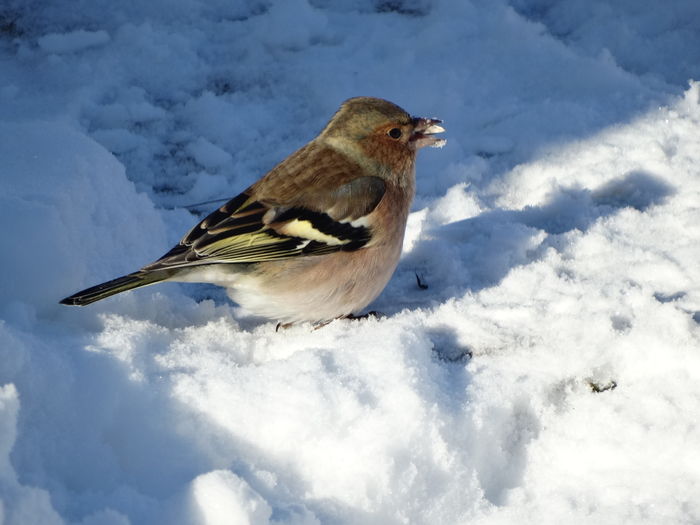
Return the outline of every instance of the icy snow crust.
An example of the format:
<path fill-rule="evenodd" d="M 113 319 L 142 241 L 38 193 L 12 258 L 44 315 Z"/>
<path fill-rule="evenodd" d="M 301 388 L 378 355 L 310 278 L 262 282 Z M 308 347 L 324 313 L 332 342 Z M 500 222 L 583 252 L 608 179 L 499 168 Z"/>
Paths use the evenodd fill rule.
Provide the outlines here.
<path fill-rule="evenodd" d="M 8 0 L 0 6 L 0 202 L 4 246 L 0 278 L 0 522 L 8 524 L 303 524 L 700 523 L 700 85 L 688 81 L 700 78 L 700 4 L 695 1 L 489 1 L 362 0 L 81 2 Z M 130 271 L 159 256 L 215 204 L 189 205 L 234 195 L 318 132 L 343 99 L 360 94 L 386 97 L 417 115 L 445 119 L 447 147 L 420 152 L 417 194 L 400 268 L 373 308 L 388 314 L 384 319 L 334 322 L 319 331 L 303 324 L 276 334 L 273 323 L 249 317 L 213 286 L 168 284 L 127 293 L 80 310 L 57 305 L 60 297 Z"/>

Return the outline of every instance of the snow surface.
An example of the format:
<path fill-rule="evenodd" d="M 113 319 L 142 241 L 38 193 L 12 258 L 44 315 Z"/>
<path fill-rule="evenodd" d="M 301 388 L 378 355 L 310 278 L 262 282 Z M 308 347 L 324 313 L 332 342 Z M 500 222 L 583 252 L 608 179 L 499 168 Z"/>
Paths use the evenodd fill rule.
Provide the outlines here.
<path fill-rule="evenodd" d="M 5 0 L 0 7 L 0 205 L 5 249 L 0 275 L 0 522 L 10 524 L 311 524 L 700 523 L 700 83 L 700 17 L 698 1 L 506 0 L 483 1 L 371 0 L 156 0 L 148 2 Z M 57 301 L 69 293 L 136 269 L 160 255 L 215 204 L 199 203 L 232 196 L 317 133 L 342 100 L 355 95 L 384 96 L 418 115 L 443 118 L 449 142 L 444 149 L 420 152 L 417 194 L 399 270 L 372 308 L 385 312 L 386 318 L 335 322 L 317 331 L 303 324 L 276 334 L 275 324 L 248 316 L 213 286 L 167 284 L 127 293 L 82 309 L 62 307 Z"/>
<path fill-rule="evenodd" d="M 80 30 L 63 34 L 48 34 L 39 38 L 37 42 L 40 48 L 48 53 L 54 53 L 56 54 L 76 52 L 87 48 L 101 45 L 109 42 L 109 36 L 107 32 L 103 30 L 91 32 L 89 31 Z"/>

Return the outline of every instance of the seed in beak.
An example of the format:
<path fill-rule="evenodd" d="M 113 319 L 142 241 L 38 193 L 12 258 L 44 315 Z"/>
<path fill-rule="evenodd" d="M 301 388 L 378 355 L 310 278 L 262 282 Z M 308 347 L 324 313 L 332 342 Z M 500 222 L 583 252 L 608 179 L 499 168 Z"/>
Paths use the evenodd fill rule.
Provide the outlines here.
<path fill-rule="evenodd" d="M 447 143 L 446 139 L 438 138 L 432 135 L 437 133 L 441 133 L 446 130 L 440 125 L 442 121 L 438 119 L 430 118 L 413 118 L 414 127 L 414 131 L 410 139 L 415 148 L 419 149 L 426 146 L 441 148 Z"/>

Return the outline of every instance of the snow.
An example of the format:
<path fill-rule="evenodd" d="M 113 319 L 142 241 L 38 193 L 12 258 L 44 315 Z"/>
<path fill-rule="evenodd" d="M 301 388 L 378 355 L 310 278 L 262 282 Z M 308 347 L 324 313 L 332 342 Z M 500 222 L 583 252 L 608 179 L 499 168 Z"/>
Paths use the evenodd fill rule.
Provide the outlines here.
<path fill-rule="evenodd" d="M 193 157 L 195 161 L 203 167 L 212 169 L 220 167 L 226 164 L 232 160 L 231 154 L 201 137 L 188 145 L 188 151 Z"/>
<path fill-rule="evenodd" d="M 76 31 L 60 34 L 55 33 L 44 35 L 37 40 L 39 47 L 46 52 L 56 54 L 71 53 L 83 50 L 88 48 L 106 44 L 110 39 L 108 34 L 105 30 L 93 31 L 78 30 Z"/>
<path fill-rule="evenodd" d="M 239 523 L 243 525 L 263 525 L 269 522 L 272 512 L 269 506 L 257 493 L 250 488 L 246 482 L 229 471 L 214 471 L 197 477 L 192 484 L 192 496 L 195 506 L 201 513 L 201 520 L 212 525 L 234 523 Z"/>
<path fill-rule="evenodd" d="M 697 2 L 512 0 L 448 2 L 366 0 L 79 2 L 9 0 L 0 9 L 0 208 L 6 249 L 0 271 L 0 523 L 17 524 L 125 524 L 696 523 L 700 520 L 700 426 L 700 82 L 700 15 Z M 386 317 L 334 322 L 317 331 L 304 323 L 276 333 L 274 323 L 249 316 L 215 286 L 163 284 L 116 296 L 83 309 L 62 307 L 57 300 L 86 286 L 124 274 L 160 256 L 217 203 L 201 203 L 233 196 L 317 133 L 344 99 L 359 95 L 384 96 L 415 114 L 444 120 L 446 147 L 420 151 L 417 192 L 399 267 L 387 288 L 371 307 Z"/>

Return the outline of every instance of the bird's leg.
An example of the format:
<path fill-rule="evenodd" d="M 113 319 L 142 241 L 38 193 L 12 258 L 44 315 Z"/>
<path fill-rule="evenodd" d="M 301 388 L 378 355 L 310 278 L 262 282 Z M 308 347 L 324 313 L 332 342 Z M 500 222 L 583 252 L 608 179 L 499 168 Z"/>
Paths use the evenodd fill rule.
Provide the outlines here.
<path fill-rule="evenodd" d="M 294 324 L 292 323 L 284 323 L 278 322 L 278 323 L 276 326 L 275 331 L 276 333 L 279 332 L 280 328 L 285 330 L 289 328 Z"/>
<path fill-rule="evenodd" d="M 352 314 L 349 314 L 340 318 L 352 320 L 359 320 L 366 319 L 370 317 L 379 318 L 385 317 L 384 313 L 377 311 L 370 311 L 365 314 L 357 316 Z"/>
<path fill-rule="evenodd" d="M 319 322 L 314 324 L 314 326 L 313 330 L 315 331 L 322 328 L 326 326 L 335 320 L 343 318 L 344 317 L 339 317 L 337 318 Z"/>
<path fill-rule="evenodd" d="M 315 324 L 313 329 L 314 331 L 324 327 L 332 322 L 336 320 L 340 320 L 344 319 L 351 320 L 359 320 L 366 319 L 370 317 L 378 318 L 385 317 L 383 313 L 376 311 L 371 311 L 365 314 L 357 316 L 353 314 L 346 314 L 330 320 L 319 322 Z M 283 329 L 287 326 L 282 325 Z"/>

